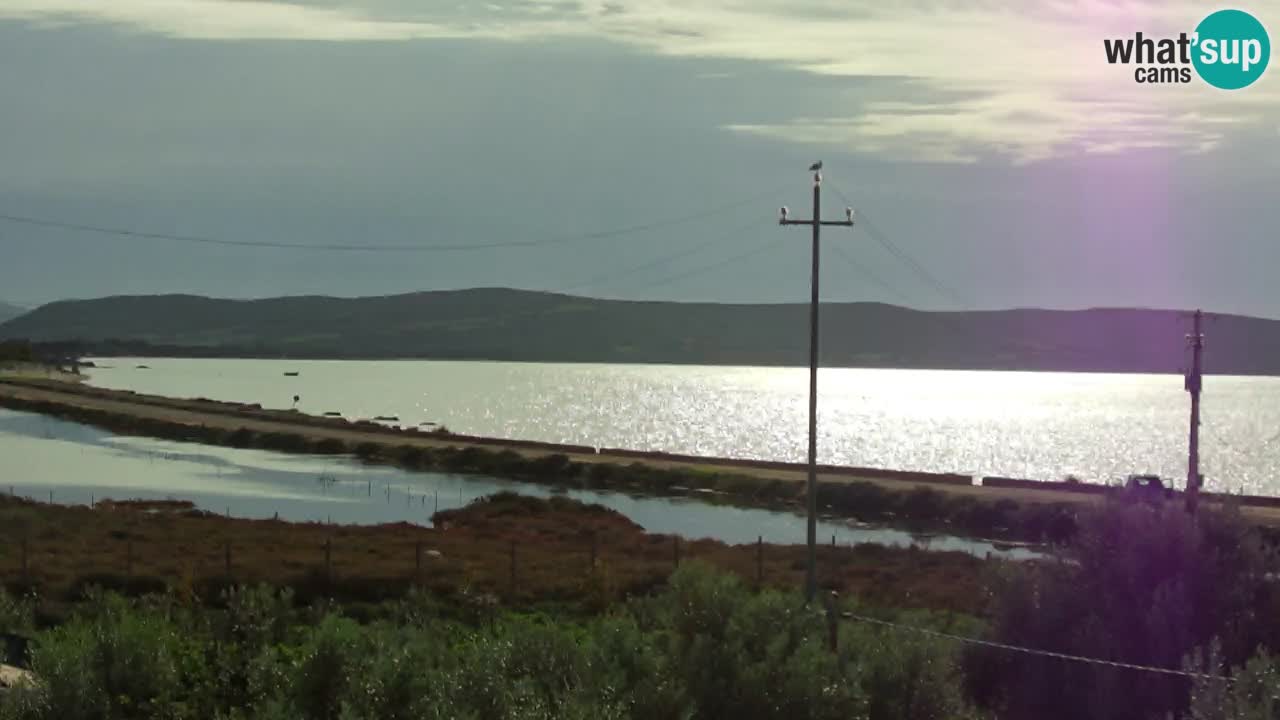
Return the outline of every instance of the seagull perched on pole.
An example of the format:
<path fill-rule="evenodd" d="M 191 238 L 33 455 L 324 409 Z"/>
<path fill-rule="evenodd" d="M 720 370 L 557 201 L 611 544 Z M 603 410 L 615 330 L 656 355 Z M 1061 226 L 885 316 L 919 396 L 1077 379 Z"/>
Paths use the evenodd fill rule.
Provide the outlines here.
<path fill-rule="evenodd" d="M 810 166 L 809 171 L 814 171 L 814 172 L 822 170 L 823 165 L 822 161 L 818 161 Z"/>

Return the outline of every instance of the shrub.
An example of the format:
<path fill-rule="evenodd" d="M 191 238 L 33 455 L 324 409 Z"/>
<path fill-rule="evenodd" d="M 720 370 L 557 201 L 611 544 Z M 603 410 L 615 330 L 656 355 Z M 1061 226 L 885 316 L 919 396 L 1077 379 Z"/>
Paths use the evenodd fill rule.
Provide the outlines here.
<path fill-rule="evenodd" d="M 1189 720 L 1280 720 L 1280 658 L 1259 653 L 1243 666 L 1230 673 L 1233 681 L 1229 683 L 1207 678 L 1197 678 L 1191 690 Z M 1204 663 L 1187 662 L 1185 670 L 1210 675 L 1220 675 L 1227 671 L 1216 648 L 1211 649 Z"/>
<path fill-rule="evenodd" d="M 300 716 L 312 720 L 337 720 L 341 709 L 341 701 L 356 676 L 356 666 L 364 657 L 364 638 L 358 625 L 351 620 L 330 614 L 324 618 L 305 640 L 295 660 L 289 678 L 289 695 Z"/>
<path fill-rule="evenodd" d="M 313 445 L 313 451 L 318 454 L 327 454 L 332 455 L 343 454 L 347 452 L 347 447 L 345 443 L 335 438 L 324 438 L 316 441 Z"/>
<path fill-rule="evenodd" d="M 36 598 L 33 594 L 21 597 L 10 594 L 0 587 L 0 633 L 27 634 L 33 630 Z M 0 644 L 0 659 L 3 659 L 4 647 Z"/>
<path fill-rule="evenodd" d="M 577 464 L 571 463 L 565 454 L 555 453 L 538 457 L 527 462 L 527 472 L 534 477 L 541 480 L 553 480 L 570 475 L 569 469 Z"/>
<path fill-rule="evenodd" d="M 249 448 L 252 444 L 256 434 L 251 430 L 245 427 L 242 427 L 228 434 L 225 441 L 227 445 L 237 448 Z"/>
<path fill-rule="evenodd" d="M 1219 638 L 1225 662 L 1241 665 L 1259 644 L 1275 646 L 1276 588 L 1263 578 L 1275 563 L 1262 550 L 1257 538 L 1235 515 L 1203 511 L 1194 519 L 1177 507 L 1112 502 L 1082 517 L 1078 536 L 1063 551 L 1063 562 L 1040 563 L 1011 573 L 997 587 L 993 627 L 994 640 L 1015 645 L 1150 666 L 1176 668 L 1187 655 Z M 969 657 L 979 696 L 1005 707 L 1004 718 L 1117 718 L 1161 717 L 1186 711 L 1188 687 L 1180 678 L 1142 676 L 1139 683 L 1131 671 L 1041 658 L 1013 658 L 975 651 Z"/>
<path fill-rule="evenodd" d="M 297 433 L 273 432 L 260 434 L 256 440 L 256 445 L 261 448 L 269 450 L 285 452 L 305 452 L 310 449 L 310 443 L 305 436 Z"/>
<path fill-rule="evenodd" d="M 944 498 L 940 492 L 932 488 L 922 485 L 914 488 L 901 499 L 900 508 L 901 515 L 910 522 L 926 524 L 938 522 L 945 517 Z"/>
<path fill-rule="evenodd" d="M 941 646 L 913 644 L 910 638 L 878 638 L 864 628 L 845 628 L 842 655 L 833 654 L 825 647 L 827 630 L 823 613 L 804 607 L 795 596 L 768 591 L 753 595 L 734 577 L 711 572 L 689 562 L 672 576 L 669 589 L 653 603 L 652 622 L 660 628 L 670 668 L 699 717 L 768 718 L 828 718 L 867 717 L 873 720 L 908 718 L 962 717 L 970 713 L 962 701 L 953 652 Z M 891 657 L 885 653 L 892 648 L 897 654 Z"/>
<path fill-rule="evenodd" d="M 164 716 L 193 717 L 177 702 L 181 694 L 180 664 L 188 649 L 174 626 L 157 614 L 133 610 L 121 597 L 94 594 L 90 600 L 90 613 L 41 636 L 32 656 L 33 671 L 41 679 L 38 688 L 40 717 L 61 720 L 89 720 L 99 718 Z"/>
<path fill-rule="evenodd" d="M 429 464 L 429 455 L 422 448 L 410 445 L 403 445 L 396 449 L 396 462 L 401 466 L 410 469 L 417 469 Z"/>
<path fill-rule="evenodd" d="M 0 700 L 0 718 L 7 720 L 65 720 L 156 717 L 297 718 L 332 720 L 396 720 L 414 718 L 546 718 L 664 720 L 670 718 L 815 719 L 920 720 L 969 716 L 955 678 L 953 652 L 944 646 L 889 635 L 863 625 L 843 628 L 843 653 L 834 655 L 826 646 L 826 620 L 791 594 L 751 592 L 736 579 L 690 562 L 680 568 L 660 595 L 622 605 L 610 616 L 584 620 L 505 614 L 475 627 L 444 618 L 440 601 L 416 594 L 389 609 L 365 626 L 320 605 L 302 613 L 294 609 L 291 595 L 261 587 L 227 592 L 223 610 L 187 613 L 170 599 L 131 606 L 118 598 L 95 596 L 84 613 L 62 627 L 41 635 L 36 667 L 43 685 Z"/>

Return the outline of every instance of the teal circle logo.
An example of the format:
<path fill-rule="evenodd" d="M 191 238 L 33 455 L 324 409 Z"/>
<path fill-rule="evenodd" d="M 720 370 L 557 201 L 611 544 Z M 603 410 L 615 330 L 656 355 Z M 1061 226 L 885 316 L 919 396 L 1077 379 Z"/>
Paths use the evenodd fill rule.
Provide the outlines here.
<path fill-rule="evenodd" d="M 1197 25 L 1193 63 L 1197 72 L 1204 81 L 1217 88 L 1228 90 L 1240 89 L 1252 84 L 1263 74 L 1269 61 L 1270 47 L 1268 34 L 1262 24 L 1252 14 L 1239 10 L 1230 9 L 1213 12 Z"/>

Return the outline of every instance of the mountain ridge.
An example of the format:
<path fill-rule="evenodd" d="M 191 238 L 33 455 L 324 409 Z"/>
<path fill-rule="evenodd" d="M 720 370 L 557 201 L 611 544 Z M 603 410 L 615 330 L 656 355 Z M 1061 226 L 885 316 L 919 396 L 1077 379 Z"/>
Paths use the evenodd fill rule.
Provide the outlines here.
<path fill-rule="evenodd" d="M 729 365 L 808 365 L 808 305 L 611 300 L 506 288 L 475 288 L 352 298 L 312 295 L 245 300 L 212 298 L 191 294 L 137 295 L 53 302 L 0 324 L 0 339 L 69 343 L 88 353 L 324 358 L 419 358 L 569 362 L 630 362 Z M 1185 336 L 1191 326 L 1186 312 L 1145 308 L 1035 309 L 927 311 L 873 302 L 823 303 L 821 358 L 826 366 L 1137 372 L 1181 372 L 1186 355 Z M 1246 316 L 1214 314 L 1207 326 L 1206 372 L 1280 375 L 1280 321 Z"/>

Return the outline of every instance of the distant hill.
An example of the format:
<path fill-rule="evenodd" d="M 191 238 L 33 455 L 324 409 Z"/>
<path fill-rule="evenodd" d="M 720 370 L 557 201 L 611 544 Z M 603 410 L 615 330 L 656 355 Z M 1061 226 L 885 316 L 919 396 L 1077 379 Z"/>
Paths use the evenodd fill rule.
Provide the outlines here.
<path fill-rule="evenodd" d="M 26 308 L 0 302 L 0 323 L 3 323 L 28 311 Z"/>
<path fill-rule="evenodd" d="M 431 358 L 535 361 L 807 365 L 808 308 L 805 304 L 762 305 L 613 301 L 504 289 L 473 289 L 363 298 L 292 297 L 247 301 L 180 295 L 116 297 L 51 303 L 0 325 L 0 338 L 74 342 L 86 353 L 319 358 Z M 822 311 L 822 363 L 831 366 L 1162 372 L 1180 372 L 1185 364 L 1188 318 L 1174 311 L 1124 309 L 927 312 L 874 303 L 824 304 Z M 1217 374 L 1280 374 L 1280 321 L 1220 314 L 1207 324 L 1206 370 Z"/>

